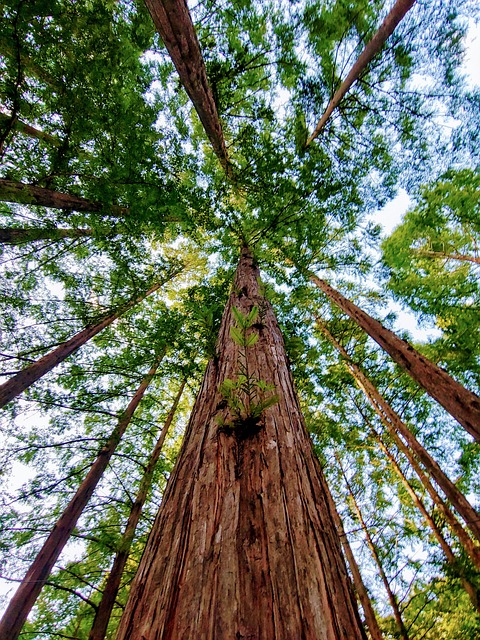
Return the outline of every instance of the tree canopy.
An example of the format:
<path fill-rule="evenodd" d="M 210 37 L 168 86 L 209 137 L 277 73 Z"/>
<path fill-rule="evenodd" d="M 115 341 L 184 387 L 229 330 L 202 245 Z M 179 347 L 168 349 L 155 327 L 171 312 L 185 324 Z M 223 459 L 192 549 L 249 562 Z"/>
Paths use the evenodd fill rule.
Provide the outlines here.
<path fill-rule="evenodd" d="M 1 382 L 7 381 L 107 318 L 112 319 L 84 344 L 79 344 L 1 410 L 2 531 L 0 573 L 6 584 L 19 582 L 155 362 L 159 365 L 24 627 L 22 638 L 88 638 L 115 554 L 123 548 L 125 527 L 148 467 L 148 494 L 132 540 L 106 636 L 113 638 L 152 522 L 180 446 L 185 424 L 207 361 L 215 355 L 215 342 L 241 247 L 248 245 L 261 269 L 266 295 L 277 314 L 308 429 L 385 638 L 474 639 L 479 632 L 480 546 L 470 519 L 417 451 L 426 450 L 452 484 L 478 510 L 480 445 L 312 282 L 312 274 L 330 284 L 474 393 L 480 394 L 479 313 L 480 236 L 479 91 L 462 73 L 468 27 L 479 17 L 476 2 L 429 0 L 391 3 L 344 0 L 224 0 L 193 2 L 122 0 L 6 0 L 0 11 L 0 142 Z M 347 89 L 314 139 L 312 133 L 354 64 L 400 4 L 406 9 L 388 38 Z M 413 202 L 400 225 L 385 239 L 371 217 L 404 189 Z M 393 300 L 412 313 L 431 336 L 414 340 L 391 310 Z M 171 423 L 154 468 L 148 465 L 166 419 Z M 420 446 L 411 457 L 412 439 L 397 435 L 397 417 Z M 387 401 L 388 409 L 371 400 L 375 390 Z"/>

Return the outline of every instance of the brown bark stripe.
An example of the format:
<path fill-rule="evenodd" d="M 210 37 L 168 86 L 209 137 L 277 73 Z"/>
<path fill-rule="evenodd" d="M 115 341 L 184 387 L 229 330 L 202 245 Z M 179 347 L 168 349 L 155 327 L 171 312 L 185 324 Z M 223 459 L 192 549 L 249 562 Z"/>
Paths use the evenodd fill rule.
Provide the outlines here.
<path fill-rule="evenodd" d="M 49 576 L 52 569 L 55 564 L 93 493 L 134 414 L 163 357 L 163 353 L 157 356 L 154 364 L 144 378 L 108 440 L 92 465 L 87 475 L 80 485 L 77 491 L 58 520 L 10 602 L 0 622 L 0 640 L 16 640 L 20 634 L 28 616 Z"/>
<path fill-rule="evenodd" d="M 310 280 L 320 289 L 367 333 L 374 340 L 391 356 L 393 360 L 409 374 L 419 385 L 447 411 L 480 443 L 480 398 L 472 392 L 466 389 L 452 378 L 442 369 L 430 361 L 410 345 L 350 301 L 319 277 L 311 273 Z"/>
<path fill-rule="evenodd" d="M 305 145 L 308 147 L 314 139 L 318 137 L 335 108 L 338 106 L 353 84 L 360 76 L 371 61 L 379 52 L 386 41 L 406 14 L 415 4 L 415 0 L 397 0 L 391 10 L 378 30 L 373 37 L 368 43 L 352 67 L 346 78 L 334 95 L 316 126 L 314 131 L 308 139 Z"/>
<path fill-rule="evenodd" d="M 217 355 L 208 365 L 186 432 L 183 445 L 144 553 L 117 636 L 117 640 L 222 640 L 226 639 L 275 640 L 352 640 L 366 637 L 360 622 L 329 503 L 325 481 L 304 425 L 285 354 L 283 340 L 271 307 L 259 291 L 259 272 L 247 249 L 243 249 L 231 296 L 224 314 L 217 344 Z M 246 351 L 249 370 L 260 379 L 275 386 L 280 401 L 263 412 L 259 429 L 241 434 L 220 428 L 218 419 L 231 417 L 219 388 L 221 381 L 237 377 L 239 347 L 230 337 L 233 306 L 247 314 L 254 304 L 260 308 L 260 320 L 253 330 L 259 334 L 258 342 Z"/>
<path fill-rule="evenodd" d="M 213 96 L 207 77 L 206 69 L 198 40 L 188 7 L 185 0 L 144 0 L 150 13 L 156 28 L 164 43 L 178 73 L 181 81 L 196 110 L 214 151 L 227 175 L 231 177 L 231 165 L 229 161 L 222 128 Z"/>

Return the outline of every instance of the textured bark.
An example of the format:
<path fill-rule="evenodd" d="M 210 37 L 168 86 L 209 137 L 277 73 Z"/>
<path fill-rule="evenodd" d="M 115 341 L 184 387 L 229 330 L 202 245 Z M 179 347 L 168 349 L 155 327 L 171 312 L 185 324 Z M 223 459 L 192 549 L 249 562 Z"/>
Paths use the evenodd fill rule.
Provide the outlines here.
<path fill-rule="evenodd" d="M 81 197 L 59 192 L 29 184 L 22 183 L 4 179 L 0 179 L 0 201 L 29 205 L 37 205 L 70 211 L 89 212 L 100 212 L 105 215 L 110 215 L 118 217 L 124 217 L 130 213 L 127 207 L 106 204 L 94 201 L 90 201 Z"/>
<path fill-rule="evenodd" d="M 283 342 L 273 311 L 259 289 L 259 273 L 248 250 L 244 248 L 224 315 L 217 344 L 218 356 L 209 362 L 186 432 L 179 458 L 172 473 L 127 603 L 116 640 L 222 640 L 226 639 L 273 640 L 297 639 L 324 640 L 365 638 L 341 551 L 324 479 L 304 425 L 288 367 Z M 264 411 L 257 427 L 247 422 L 232 429 L 219 425 L 233 418 L 218 385 L 227 378 L 237 379 L 240 347 L 230 338 L 233 305 L 245 314 L 255 305 L 260 309 L 259 323 L 251 330 L 259 335 L 258 343 L 244 351 L 251 374 L 275 386 L 279 402 Z"/>
<path fill-rule="evenodd" d="M 366 539 L 369 548 L 373 558 L 378 568 L 379 573 L 385 588 L 390 604 L 392 608 L 399 635 L 403 640 L 409 640 L 408 632 L 404 624 L 399 606 L 395 595 L 390 586 L 390 582 L 385 572 L 376 546 L 371 536 L 353 491 L 341 463 L 340 458 L 336 455 L 336 459 L 343 476 L 354 510 Z"/>
<path fill-rule="evenodd" d="M 69 238 L 75 238 L 89 236 L 93 236 L 93 230 L 88 228 L 82 229 L 69 229 L 59 228 L 37 227 L 26 227 L 22 228 L 0 228 L 0 243 L 15 245 L 44 240 L 57 240 Z"/>
<path fill-rule="evenodd" d="M 183 381 L 173 403 L 156 444 L 149 458 L 134 502 L 111 569 L 97 609 L 93 624 L 89 634 L 89 640 L 100 640 L 104 639 L 120 585 L 124 569 L 129 556 L 135 533 L 152 481 L 154 471 L 162 450 L 165 439 L 176 412 L 181 397 L 183 393 L 186 382 Z"/>
<path fill-rule="evenodd" d="M 321 321 L 317 321 L 319 328 L 346 361 L 347 365 L 358 385 L 363 391 L 384 424 L 392 435 L 398 433 L 404 438 L 411 449 L 435 480 L 455 508 L 464 520 L 474 536 L 480 541 L 480 515 L 471 505 L 462 493 L 446 475 L 437 463 L 420 443 L 410 430 L 363 372 L 358 365 L 351 360 L 347 352 L 332 335 Z"/>
<path fill-rule="evenodd" d="M 123 305 L 114 312 L 107 315 L 97 323 L 87 327 L 35 362 L 25 368 L 0 386 L 0 408 L 19 395 L 36 381 L 51 370 L 93 337 L 131 308 L 162 286 L 163 282 L 158 282 L 145 292 Z"/>
<path fill-rule="evenodd" d="M 334 95 L 321 118 L 316 126 L 314 131 L 306 142 L 306 146 L 310 145 L 312 141 L 316 138 L 324 127 L 330 116 L 334 110 L 339 104 L 354 83 L 365 70 L 367 66 L 380 51 L 386 41 L 391 35 L 399 23 L 415 3 L 415 0 L 397 0 L 391 10 L 378 30 L 373 37 L 368 43 L 352 67 L 346 78 Z"/>
<path fill-rule="evenodd" d="M 12 128 L 27 136 L 46 142 L 56 147 L 61 147 L 62 142 L 59 138 L 48 133 L 40 130 L 20 120 L 16 117 L 10 116 L 4 113 L 0 112 L 0 122 L 4 122 Z"/>
<path fill-rule="evenodd" d="M 385 445 L 379 433 L 375 430 L 373 426 L 369 425 L 373 434 L 407 492 L 410 496 L 413 503 L 420 512 L 426 524 L 427 524 L 442 550 L 448 563 L 452 568 L 453 573 L 458 576 L 474 607 L 480 612 L 480 607 L 479 594 L 476 588 L 466 577 L 463 569 L 449 544 L 442 534 L 425 505 L 405 476 L 395 458 Z"/>
<path fill-rule="evenodd" d="M 205 65 L 198 40 L 188 7 L 185 0 L 145 0 L 146 6 L 175 66 L 181 81 L 195 108 L 202 124 L 216 154 L 227 176 L 231 176 L 231 165 L 229 161 L 222 129 L 212 91 L 208 82 Z"/>
<path fill-rule="evenodd" d="M 144 378 L 113 432 L 93 463 L 87 475 L 54 527 L 10 602 L 0 623 L 0 640 L 16 640 L 20 633 L 29 613 L 47 580 L 54 565 L 61 553 L 86 505 L 90 499 L 129 423 L 151 380 L 154 375 L 163 356 L 161 353 L 156 359 L 155 363 Z"/>
<path fill-rule="evenodd" d="M 437 366 L 422 355 L 407 342 L 401 339 L 342 295 L 323 280 L 313 274 L 309 274 L 312 282 L 319 288 L 352 319 L 391 356 L 393 360 L 409 374 L 423 389 L 452 415 L 476 440 L 480 443 L 480 397 L 466 389 L 447 374 L 444 370 Z"/>
<path fill-rule="evenodd" d="M 337 530 L 340 536 L 341 542 L 353 579 L 354 588 L 362 607 L 365 618 L 365 622 L 372 640 L 384 640 L 383 635 L 379 627 L 377 619 L 371 601 L 368 591 L 363 581 L 359 568 L 345 532 L 342 521 L 331 496 L 330 491 L 329 493 L 331 508 Z"/>

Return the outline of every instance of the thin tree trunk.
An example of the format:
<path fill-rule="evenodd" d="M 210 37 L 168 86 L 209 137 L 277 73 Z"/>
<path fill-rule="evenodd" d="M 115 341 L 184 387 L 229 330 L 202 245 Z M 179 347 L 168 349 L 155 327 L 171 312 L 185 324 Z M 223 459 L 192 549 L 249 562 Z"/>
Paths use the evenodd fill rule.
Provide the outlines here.
<path fill-rule="evenodd" d="M 378 553 L 377 548 L 371 536 L 360 509 L 355 496 L 342 465 L 339 455 L 334 454 L 342 474 L 349 494 L 351 498 L 355 513 L 358 519 L 364 534 L 371 553 L 378 568 L 380 576 L 384 585 L 392 609 L 399 634 L 403 640 L 410 640 L 402 618 L 401 612 L 395 595 L 392 590 L 388 579 L 384 570 L 382 562 Z"/>
<path fill-rule="evenodd" d="M 0 244 L 7 244 L 16 245 L 43 240 L 56 240 L 68 238 L 75 238 L 94 235 L 94 231 L 88 228 L 82 229 L 72 229 L 41 227 L 5 228 L 0 228 Z"/>
<path fill-rule="evenodd" d="M 206 69 L 198 40 L 188 7 L 185 0 L 145 0 L 146 6 L 175 66 L 181 81 L 187 92 L 197 112 L 201 122 L 216 154 L 227 176 L 231 176 L 231 165 L 229 161 L 221 124 L 212 92 L 207 77 Z"/>
<path fill-rule="evenodd" d="M 306 143 L 307 148 L 311 143 L 319 134 L 324 127 L 330 116 L 334 110 L 339 104 L 354 83 L 364 72 L 367 66 L 380 51 L 386 41 L 391 35 L 399 23 L 415 3 L 415 0 L 396 0 L 395 4 L 376 33 L 366 46 L 352 67 L 346 78 L 334 95 L 316 126 L 314 131 L 308 139 Z"/>
<path fill-rule="evenodd" d="M 34 62 L 31 58 L 21 52 L 18 52 L 17 48 L 12 44 L 13 40 L 7 37 L 0 36 L 0 55 L 6 56 L 15 60 L 20 60 L 20 64 L 24 69 L 27 72 L 26 75 L 31 75 L 42 81 L 56 91 L 59 92 L 63 90 L 63 85 L 61 80 L 55 78 L 47 71 L 39 65 Z"/>
<path fill-rule="evenodd" d="M 462 254 L 433 251 L 417 249 L 413 249 L 414 254 L 427 257 L 439 259 L 450 259 L 458 261 L 462 261 L 471 262 L 476 264 L 480 264 L 480 257 L 466 255 Z"/>
<path fill-rule="evenodd" d="M 443 552 L 448 563 L 452 567 L 454 574 L 458 576 L 474 607 L 480 612 L 480 604 L 478 591 L 472 583 L 467 579 L 461 566 L 451 547 L 438 528 L 423 502 L 409 482 L 392 453 L 388 449 L 382 440 L 381 436 L 370 423 L 368 423 L 371 431 L 399 478 L 402 484 L 411 498 L 413 503 L 421 513 L 426 523 L 430 528 L 435 538 L 439 544 Z"/>
<path fill-rule="evenodd" d="M 0 640 L 16 640 L 20 633 L 29 613 L 49 576 L 52 569 L 63 549 L 103 474 L 152 378 L 153 377 L 164 354 L 160 353 L 157 357 L 153 366 L 144 378 L 107 442 L 98 455 L 76 493 L 60 517 L 28 571 L 24 579 L 10 602 L 0 623 Z"/>
<path fill-rule="evenodd" d="M 10 202 L 27 205 L 36 205 L 72 211 L 87 212 L 100 212 L 105 215 L 110 215 L 120 217 L 126 217 L 129 213 L 129 208 L 121 206 L 105 204 L 100 202 L 90 201 L 81 197 L 44 188 L 33 185 L 4 179 L 0 179 L 0 201 Z"/>
<path fill-rule="evenodd" d="M 258 640 L 284 640 L 289 637 L 310 640 L 365 639 L 328 500 L 325 481 L 303 422 L 287 363 L 282 336 L 271 307 L 261 293 L 258 270 L 248 249 L 243 248 L 233 287 L 223 318 L 217 345 L 217 356 L 209 362 L 186 432 L 182 448 L 142 558 L 118 632 L 117 640 L 184 640 L 188 638 L 254 638 Z M 248 396 L 240 389 L 229 402 L 219 388 L 223 382 L 236 379 L 245 369 L 249 371 L 250 393 L 261 382 L 274 385 L 277 401 L 258 416 L 242 411 L 242 417 L 234 416 L 234 403 L 248 403 Z M 247 348 L 232 339 L 230 332 L 235 324 L 233 306 L 246 316 L 255 306 L 260 310 L 257 322 L 249 331 L 259 337 L 256 344 Z"/>
<path fill-rule="evenodd" d="M 359 568 L 345 532 L 341 518 L 337 510 L 330 491 L 328 491 L 330 506 L 333 517 L 350 570 L 352 574 L 354 587 L 362 607 L 365 617 L 365 622 L 372 640 L 383 640 L 383 635 L 378 624 L 377 618 L 367 589 L 363 581 Z"/>
<path fill-rule="evenodd" d="M 323 333 L 344 359 L 354 378 L 369 400 L 390 433 L 400 433 L 414 453 L 425 466 L 429 473 L 435 480 L 455 508 L 461 516 L 474 536 L 480 541 L 480 515 L 471 505 L 462 493 L 441 469 L 437 463 L 420 443 L 402 420 L 363 372 L 358 365 L 351 360 L 347 352 L 332 335 L 321 321 L 317 320 L 317 324 Z"/>
<path fill-rule="evenodd" d="M 27 367 L 0 386 L 0 408 L 19 395 L 36 381 L 63 361 L 85 343 L 126 312 L 162 286 L 163 282 L 158 282 L 145 292 L 129 301 L 114 312 L 104 316 L 102 320 L 93 325 L 87 327 L 49 353 Z"/>
<path fill-rule="evenodd" d="M 401 367 L 433 398 L 442 406 L 480 443 L 480 397 L 466 389 L 452 378 L 442 369 L 437 366 L 422 355 L 407 342 L 401 339 L 342 295 L 323 280 L 310 272 L 310 280 L 320 289 L 351 318 L 392 357 L 395 362 Z"/>
<path fill-rule="evenodd" d="M 92 627 L 89 634 L 89 640 L 100 640 L 104 639 L 120 585 L 124 569 L 129 556 L 135 533 L 151 484 L 155 468 L 160 456 L 167 433 L 172 422 L 187 381 L 183 380 L 179 389 L 156 444 L 147 463 L 144 473 L 123 534 L 99 604 L 97 609 Z"/>
<path fill-rule="evenodd" d="M 4 113 L 0 112 L 0 122 L 10 123 L 12 128 L 27 136 L 46 142 L 56 147 L 60 147 L 63 143 L 59 138 L 48 133 L 40 130 L 20 120 L 14 116 L 10 116 Z"/>

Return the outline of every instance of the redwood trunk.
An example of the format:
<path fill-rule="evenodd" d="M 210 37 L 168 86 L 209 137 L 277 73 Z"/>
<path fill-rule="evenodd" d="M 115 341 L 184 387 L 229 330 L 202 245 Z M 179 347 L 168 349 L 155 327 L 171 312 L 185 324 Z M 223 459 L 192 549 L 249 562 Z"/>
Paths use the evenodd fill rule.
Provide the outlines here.
<path fill-rule="evenodd" d="M 181 450 L 143 556 L 116 640 L 159 640 L 218 639 L 283 640 L 293 638 L 308 640 L 365 639 L 343 558 L 324 479 L 304 425 L 288 367 L 281 334 L 270 305 L 260 292 L 259 273 L 248 250 L 244 247 L 235 278 L 233 290 L 224 313 L 217 346 L 219 355 L 209 362 L 189 423 Z M 258 424 L 247 420 L 232 428 L 219 425 L 232 419 L 231 411 L 218 387 L 226 379 L 238 378 L 240 347 L 230 338 L 233 305 L 245 315 L 256 305 L 260 310 L 259 321 L 252 330 L 259 335 L 258 343 L 244 350 L 250 374 L 275 386 L 278 402 L 263 411 Z"/>
<path fill-rule="evenodd" d="M 56 147 L 61 147 L 62 142 L 59 138 L 48 133 L 40 130 L 20 120 L 14 116 L 10 116 L 4 113 L 0 112 L 0 121 L 2 121 L 8 126 L 27 136 L 46 142 Z"/>
<path fill-rule="evenodd" d="M 370 634 L 372 640 L 384 640 L 383 635 L 379 627 L 375 612 L 372 605 L 368 591 L 363 581 L 359 568 L 345 532 L 341 518 L 337 510 L 329 491 L 330 502 L 332 513 L 338 532 L 340 536 L 342 545 L 353 579 L 354 587 L 362 607 L 365 617 L 365 622 Z"/>
<path fill-rule="evenodd" d="M 375 544 L 371 536 L 360 509 L 353 491 L 341 464 L 340 458 L 335 456 L 341 470 L 349 494 L 351 498 L 355 513 L 358 519 L 367 541 L 368 546 L 376 564 L 381 578 L 388 596 L 389 601 L 392 608 L 399 635 L 404 640 L 409 640 L 408 633 L 404 624 L 399 606 L 395 595 L 390 587 L 390 583 L 384 569 Z"/>
<path fill-rule="evenodd" d="M 390 433 L 395 436 L 397 431 L 405 439 L 412 450 L 441 488 L 447 497 L 464 520 L 475 537 L 480 541 L 480 515 L 471 505 L 462 493 L 441 469 L 437 463 L 420 443 L 406 425 L 379 392 L 373 384 L 365 375 L 358 365 L 351 360 L 346 351 L 319 320 L 317 324 L 324 334 L 345 360 L 354 378 L 369 400 Z"/>
<path fill-rule="evenodd" d="M 342 295 L 323 280 L 313 274 L 309 274 L 312 282 L 319 288 L 352 319 L 391 356 L 393 360 L 409 374 L 423 389 L 452 415 L 476 440 L 480 443 L 480 398 L 474 393 L 469 391 L 453 379 L 442 369 L 437 366 L 422 355 L 407 342 L 401 339 Z"/>
<path fill-rule="evenodd" d="M 414 253 L 420 256 L 422 256 L 440 259 L 449 259 L 458 261 L 471 262 L 476 264 L 480 264 L 480 257 L 454 253 L 449 253 L 433 251 L 417 249 L 417 250 L 413 249 Z"/>
<path fill-rule="evenodd" d="M 162 283 L 157 283 L 141 295 L 132 300 L 113 313 L 106 316 L 98 323 L 87 327 L 59 346 L 52 351 L 24 369 L 0 386 L 0 408 L 4 406 L 13 399 L 19 395 L 36 381 L 55 367 L 124 313 L 162 286 Z"/>
<path fill-rule="evenodd" d="M 135 501 L 132 506 L 126 526 L 100 601 L 89 636 L 89 640 L 104 640 L 110 618 L 120 585 L 124 569 L 128 558 L 135 533 L 142 511 L 144 504 L 151 486 L 154 471 L 162 450 L 164 441 L 175 414 L 186 383 L 183 381 L 173 403 L 159 437 L 146 466 Z"/>
<path fill-rule="evenodd" d="M 26 227 L 22 228 L 0 228 L 0 243 L 16 245 L 43 240 L 56 240 L 70 238 L 75 238 L 93 235 L 93 230 L 88 228 L 82 229 L 71 229 L 55 228 Z"/>
<path fill-rule="evenodd" d="M 429 527 L 442 550 L 448 563 L 452 568 L 454 574 L 458 576 L 474 607 L 480 612 L 480 608 L 479 595 L 474 585 L 465 577 L 465 573 L 453 551 L 449 544 L 442 534 L 425 505 L 405 476 L 399 465 L 392 454 L 385 445 L 379 433 L 374 429 L 372 425 L 369 425 L 372 432 L 380 447 L 385 454 L 407 492 L 411 498 L 413 503 L 420 512 L 424 520 Z"/>
<path fill-rule="evenodd" d="M 386 41 L 406 14 L 415 4 L 415 0 L 397 0 L 391 10 L 378 30 L 369 42 L 352 67 L 346 78 L 336 92 L 331 100 L 313 132 L 306 142 L 306 146 L 310 145 L 312 141 L 316 138 L 324 127 L 330 116 L 334 110 L 339 104 L 354 83 L 365 70 L 367 66 L 371 61 L 380 51 Z"/>
<path fill-rule="evenodd" d="M 22 183 L 4 179 L 0 179 L 0 201 L 10 202 L 27 205 L 37 205 L 70 211 L 89 212 L 100 212 L 104 214 L 120 217 L 126 216 L 129 212 L 128 208 L 115 205 L 110 205 L 94 201 L 90 201 L 81 197 L 59 192 L 29 184 Z"/>
<path fill-rule="evenodd" d="M 0 623 L 0 640 L 16 640 L 21 632 L 22 628 L 54 565 L 62 551 L 87 503 L 90 499 L 133 415 L 160 363 L 163 354 L 158 356 L 155 363 L 143 380 L 107 442 L 100 452 L 80 486 L 54 527 L 10 602 Z"/>
<path fill-rule="evenodd" d="M 219 159 L 227 175 L 231 176 L 231 170 L 222 129 L 212 91 L 208 82 L 205 65 L 198 40 L 188 7 L 185 0 L 145 0 L 146 4 L 156 28 L 164 43 L 179 75 L 180 79 L 196 110 L 214 151 Z"/>

